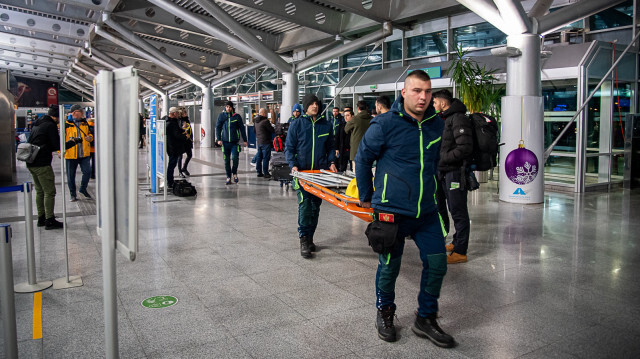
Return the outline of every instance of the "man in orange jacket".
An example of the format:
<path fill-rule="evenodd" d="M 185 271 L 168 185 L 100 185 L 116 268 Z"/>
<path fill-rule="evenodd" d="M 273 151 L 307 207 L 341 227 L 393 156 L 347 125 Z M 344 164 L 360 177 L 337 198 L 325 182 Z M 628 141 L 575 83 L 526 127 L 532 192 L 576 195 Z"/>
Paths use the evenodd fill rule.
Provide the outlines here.
<path fill-rule="evenodd" d="M 91 175 L 91 166 L 90 162 L 91 150 L 91 144 L 94 140 L 87 121 L 84 117 L 84 111 L 80 105 L 73 105 L 70 111 L 72 118 L 65 122 L 65 142 L 73 138 L 82 138 L 82 142 L 76 146 L 65 151 L 65 158 L 67 173 L 67 178 L 71 202 L 77 202 L 75 177 L 78 164 L 82 172 L 82 178 L 79 193 L 83 194 L 86 198 L 90 199 L 91 197 L 87 190 L 88 183 Z"/>

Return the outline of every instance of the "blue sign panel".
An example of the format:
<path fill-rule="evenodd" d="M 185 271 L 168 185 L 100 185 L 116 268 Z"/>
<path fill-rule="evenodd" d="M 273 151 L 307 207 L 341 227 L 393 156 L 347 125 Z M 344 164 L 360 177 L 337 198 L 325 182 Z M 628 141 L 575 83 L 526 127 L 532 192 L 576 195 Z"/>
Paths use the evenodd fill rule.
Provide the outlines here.
<path fill-rule="evenodd" d="M 158 193 L 156 173 L 156 146 L 157 124 L 157 95 L 150 95 L 150 123 L 151 127 L 149 132 L 150 136 L 149 140 L 150 148 L 150 154 L 151 162 L 150 160 L 151 172 L 151 193 Z"/>

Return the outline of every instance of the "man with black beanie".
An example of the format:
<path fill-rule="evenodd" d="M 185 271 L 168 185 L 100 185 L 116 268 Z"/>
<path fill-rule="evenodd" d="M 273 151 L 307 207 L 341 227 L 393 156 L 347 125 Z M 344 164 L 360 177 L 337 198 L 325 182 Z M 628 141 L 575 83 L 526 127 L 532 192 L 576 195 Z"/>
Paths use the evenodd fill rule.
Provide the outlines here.
<path fill-rule="evenodd" d="M 226 185 L 230 185 L 232 177 L 234 182 L 238 183 L 237 169 L 239 162 L 239 153 L 242 151 L 238 143 L 241 137 L 246 148 L 247 144 L 247 136 L 245 131 L 244 122 L 241 116 L 235 112 L 233 101 L 228 101 L 225 106 L 225 111 L 218 116 L 216 127 L 216 136 L 218 145 L 221 145 L 224 156 L 225 169 L 227 177 L 226 181 Z M 231 157 L 233 161 L 233 167 L 231 167 L 230 162 Z"/>
<path fill-rule="evenodd" d="M 38 215 L 38 227 L 44 226 L 46 230 L 63 228 L 63 224 L 55 219 L 54 214 L 55 197 L 56 193 L 54 170 L 51 165 L 52 159 L 52 152 L 60 151 L 60 139 L 57 125 L 59 122 L 59 109 L 57 105 L 51 105 L 48 111 L 48 114 L 37 120 L 33 128 L 28 143 L 41 147 L 33 162 L 26 165 L 32 176 L 34 185 L 36 192 L 36 204 Z M 82 142 L 82 138 L 77 137 L 70 140 L 65 143 L 65 148 L 70 148 Z"/>
<path fill-rule="evenodd" d="M 335 162 L 335 149 L 332 125 L 325 117 L 320 115 L 321 102 L 314 94 L 306 94 L 302 101 L 305 114 L 291 123 L 287 135 L 285 149 L 285 156 L 288 163 L 293 172 L 301 170 L 313 170 L 328 169 L 337 173 Z M 297 192 L 299 210 L 298 221 L 298 228 L 301 252 L 301 256 L 305 258 L 311 258 L 316 249 L 313 238 L 318 222 L 321 199 L 307 192 L 299 184 L 295 178 L 293 187 Z"/>

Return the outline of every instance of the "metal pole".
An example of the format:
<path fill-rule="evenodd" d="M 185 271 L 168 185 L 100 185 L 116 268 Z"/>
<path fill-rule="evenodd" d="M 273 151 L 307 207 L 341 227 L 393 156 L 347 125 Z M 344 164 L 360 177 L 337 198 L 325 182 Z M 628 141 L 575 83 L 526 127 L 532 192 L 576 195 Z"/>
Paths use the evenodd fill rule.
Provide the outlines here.
<path fill-rule="evenodd" d="M 548 148 L 545 150 L 543 163 L 546 163 L 553 149 L 568 130 L 570 126 L 580 114 L 584 109 L 603 83 L 607 80 L 607 78 L 620 62 L 621 62 L 625 55 L 633 45 L 638 38 L 640 34 L 640 32 L 638 32 L 617 60 L 603 77 L 586 100 L 585 100 L 581 106 L 575 114 L 569 121 L 561 132 Z"/>
<path fill-rule="evenodd" d="M 78 276 L 69 277 L 69 263 L 68 240 L 66 213 L 66 191 L 65 187 L 66 173 L 65 158 L 66 120 L 64 106 L 60 105 L 59 108 L 59 125 L 61 172 L 61 186 L 63 213 L 62 219 L 63 227 L 63 233 L 65 248 L 65 258 L 66 276 L 53 281 L 53 289 L 64 289 L 78 286 L 82 286 L 82 279 Z"/>
<path fill-rule="evenodd" d="M 6 358 L 18 358 L 17 334 L 16 323 L 15 301 L 13 289 L 13 272 L 11 242 L 11 227 L 7 224 L 0 224 L 0 282 L 1 286 L 0 295 L 0 305 L 3 315 L 4 347 L 4 354 Z"/>
<path fill-rule="evenodd" d="M 27 258 L 28 282 L 15 285 L 14 290 L 18 293 L 31 293 L 43 290 L 52 286 L 52 281 L 45 281 L 38 283 L 36 277 L 34 239 L 32 207 L 32 191 L 33 185 L 29 182 L 25 182 L 23 186 L 25 214 L 25 230 L 26 238 Z"/>

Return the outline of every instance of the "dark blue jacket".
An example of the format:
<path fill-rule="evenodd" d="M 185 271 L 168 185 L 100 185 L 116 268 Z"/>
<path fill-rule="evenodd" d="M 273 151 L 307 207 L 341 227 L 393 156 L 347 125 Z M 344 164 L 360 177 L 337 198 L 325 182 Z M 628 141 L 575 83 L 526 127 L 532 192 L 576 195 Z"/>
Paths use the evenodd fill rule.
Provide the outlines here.
<path fill-rule="evenodd" d="M 285 155 L 290 168 L 296 167 L 300 170 L 311 170 L 328 169 L 331 164 L 335 162 L 335 151 L 334 138 L 332 132 L 332 126 L 324 116 L 318 117 L 314 123 L 311 118 L 306 115 L 302 115 L 290 124 L 286 139 L 285 150 Z"/>
<path fill-rule="evenodd" d="M 422 120 L 418 121 L 405 112 L 402 96 L 394 102 L 390 111 L 374 118 L 361 141 L 355 158 L 357 182 L 360 200 L 364 202 L 371 201 L 374 209 L 405 215 L 417 218 L 437 211 L 435 196 L 437 183 L 435 178 L 439 159 L 440 144 L 444 123 L 436 114 L 432 106 L 428 107 Z M 377 160 L 374 192 L 372 185 L 372 163 Z"/>
<path fill-rule="evenodd" d="M 222 141 L 233 143 L 237 143 L 242 136 L 243 141 L 247 143 L 247 138 L 245 129 L 244 122 L 241 116 L 236 113 L 230 114 L 225 111 L 221 113 L 218 117 L 216 127 L 216 136 L 217 140 Z"/>
<path fill-rule="evenodd" d="M 331 122 L 332 124 L 333 130 L 333 134 L 335 137 L 337 133 L 337 129 L 341 124 L 345 124 L 346 122 L 343 117 L 342 115 L 338 114 L 338 116 L 334 117 L 332 116 Z"/>

